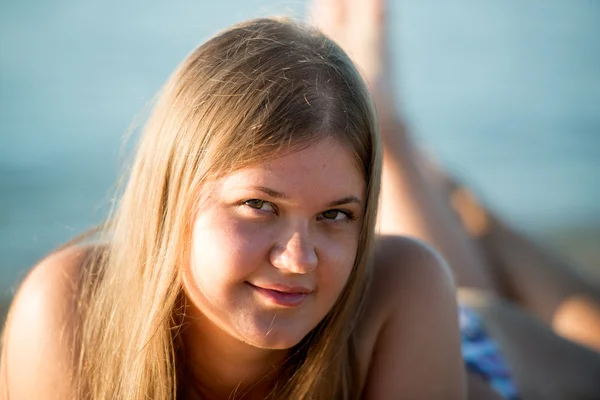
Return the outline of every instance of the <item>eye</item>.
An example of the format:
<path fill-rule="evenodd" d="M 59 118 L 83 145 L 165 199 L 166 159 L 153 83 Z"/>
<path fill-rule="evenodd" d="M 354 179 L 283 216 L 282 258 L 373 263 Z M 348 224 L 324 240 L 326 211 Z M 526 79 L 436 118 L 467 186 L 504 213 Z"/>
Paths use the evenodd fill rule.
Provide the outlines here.
<path fill-rule="evenodd" d="M 348 211 L 344 211 L 336 209 L 331 209 L 333 210 L 328 210 L 322 213 L 321 214 L 321 219 L 327 220 L 335 222 L 345 222 L 353 220 L 354 216 L 352 212 Z"/>
<path fill-rule="evenodd" d="M 263 200 L 257 199 L 251 199 L 243 202 L 243 204 L 253 209 L 254 209 L 267 212 L 276 212 L 276 208 L 275 208 L 274 204 L 271 203 Z"/>

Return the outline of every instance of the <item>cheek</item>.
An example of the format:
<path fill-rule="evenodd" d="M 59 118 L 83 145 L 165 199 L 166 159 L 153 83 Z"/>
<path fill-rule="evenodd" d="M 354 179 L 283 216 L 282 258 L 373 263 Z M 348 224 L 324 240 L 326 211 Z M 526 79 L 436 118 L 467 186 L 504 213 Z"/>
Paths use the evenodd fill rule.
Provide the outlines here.
<path fill-rule="evenodd" d="M 268 235 L 257 226 L 221 216 L 213 218 L 199 218 L 196 222 L 193 234 L 193 243 L 192 266 L 197 280 L 212 285 L 243 280 L 254 271 L 262 266 L 267 258 L 269 243 Z"/>
<path fill-rule="evenodd" d="M 357 235 L 349 235 L 335 240 L 323 241 L 324 245 L 320 253 L 321 268 L 319 270 L 319 278 L 321 281 L 321 286 L 330 292 L 336 299 L 345 285 L 351 273 L 355 260 L 358 243 Z"/>

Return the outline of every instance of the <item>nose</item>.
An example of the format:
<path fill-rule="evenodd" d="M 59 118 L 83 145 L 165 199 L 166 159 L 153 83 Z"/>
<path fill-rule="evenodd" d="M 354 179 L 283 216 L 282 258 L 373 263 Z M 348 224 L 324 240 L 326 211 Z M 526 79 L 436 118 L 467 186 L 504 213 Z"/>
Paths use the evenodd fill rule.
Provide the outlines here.
<path fill-rule="evenodd" d="M 318 263 L 318 258 L 314 244 L 310 237 L 307 229 L 296 230 L 289 235 L 287 240 L 283 240 L 275 244 L 272 249 L 270 255 L 271 264 L 277 268 L 293 273 L 300 274 L 305 274 L 315 270 Z"/>

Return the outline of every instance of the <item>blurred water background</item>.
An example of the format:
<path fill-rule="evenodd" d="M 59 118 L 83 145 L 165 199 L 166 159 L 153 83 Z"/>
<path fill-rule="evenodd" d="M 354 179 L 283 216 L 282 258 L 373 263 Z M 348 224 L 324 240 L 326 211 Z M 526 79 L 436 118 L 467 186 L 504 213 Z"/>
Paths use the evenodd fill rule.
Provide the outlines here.
<path fill-rule="evenodd" d="M 396 85 L 402 96 L 402 110 L 417 139 L 463 179 L 471 183 L 493 208 L 518 227 L 547 242 L 580 263 L 592 277 L 600 275 L 600 1 L 505 0 L 501 2 L 406 0 L 390 4 L 392 54 L 397 76 Z M 118 172 L 122 136 L 178 63 L 199 43 L 230 24 L 255 16 L 282 14 L 304 17 L 305 2 L 242 0 L 214 2 L 185 0 L 165 1 L 32 0 L 8 1 L 0 2 L 0 295 L 5 303 L 33 263 L 53 248 L 103 219 Z"/>

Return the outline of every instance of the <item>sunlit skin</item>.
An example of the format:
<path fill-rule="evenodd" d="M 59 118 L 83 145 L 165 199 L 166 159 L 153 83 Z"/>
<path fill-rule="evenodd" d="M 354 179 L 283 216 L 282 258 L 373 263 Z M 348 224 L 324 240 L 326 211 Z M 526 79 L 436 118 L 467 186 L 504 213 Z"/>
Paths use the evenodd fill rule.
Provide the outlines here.
<path fill-rule="evenodd" d="M 352 153 L 344 146 L 331 139 L 325 139 L 307 148 L 264 163 L 240 170 L 214 183 L 204 198 L 194 220 L 192 262 L 184 277 L 184 286 L 190 305 L 192 335 L 186 335 L 188 347 L 205 353 L 197 359 L 206 359 L 208 347 L 212 359 L 232 356 L 242 376 L 244 359 L 259 376 L 259 365 L 279 363 L 287 350 L 295 345 L 315 327 L 333 307 L 351 272 L 356 254 L 364 205 L 365 182 Z M 212 364 L 210 375 L 219 375 Z M 227 375 L 236 375 L 229 364 Z"/>

